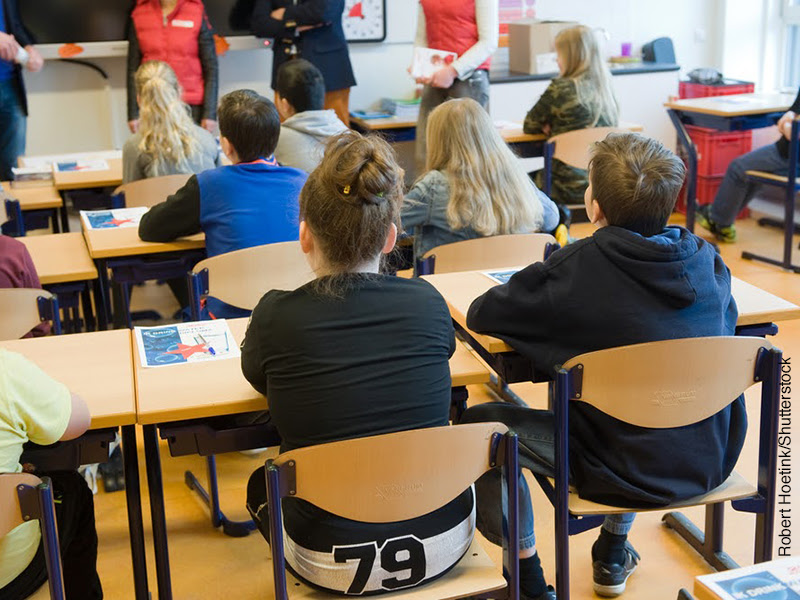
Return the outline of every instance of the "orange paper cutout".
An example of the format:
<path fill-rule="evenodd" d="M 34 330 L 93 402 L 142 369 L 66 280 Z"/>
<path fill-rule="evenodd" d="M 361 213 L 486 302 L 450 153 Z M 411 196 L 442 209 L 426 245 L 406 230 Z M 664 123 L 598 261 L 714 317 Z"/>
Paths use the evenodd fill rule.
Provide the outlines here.
<path fill-rule="evenodd" d="M 216 53 L 219 57 L 223 55 L 230 49 L 230 45 L 227 41 L 225 37 L 214 33 L 214 38 Z"/>
<path fill-rule="evenodd" d="M 83 47 L 73 43 L 66 43 L 59 47 L 58 52 L 59 57 L 64 58 L 70 58 L 76 56 L 80 54 L 84 51 Z"/>

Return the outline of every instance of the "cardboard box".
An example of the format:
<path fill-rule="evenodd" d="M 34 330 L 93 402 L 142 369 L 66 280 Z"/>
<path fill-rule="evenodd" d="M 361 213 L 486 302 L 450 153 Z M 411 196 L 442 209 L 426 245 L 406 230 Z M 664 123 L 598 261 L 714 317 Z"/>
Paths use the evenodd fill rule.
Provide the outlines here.
<path fill-rule="evenodd" d="M 789 557 L 729 571 L 700 576 L 695 579 L 694 594 L 698 600 L 743 600 L 759 598 L 780 598 L 784 600 L 797 600 L 800 596 L 800 557 Z"/>
<path fill-rule="evenodd" d="M 576 26 L 578 22 L 566 21 L 547 21 L 535 19 L 523 19 L 509 24 L 509 71 L 529 74 L 552 73 L 557 73 L 558 69 L 554 59 L 555 47 L 555 38 L 561 30 Z"/>

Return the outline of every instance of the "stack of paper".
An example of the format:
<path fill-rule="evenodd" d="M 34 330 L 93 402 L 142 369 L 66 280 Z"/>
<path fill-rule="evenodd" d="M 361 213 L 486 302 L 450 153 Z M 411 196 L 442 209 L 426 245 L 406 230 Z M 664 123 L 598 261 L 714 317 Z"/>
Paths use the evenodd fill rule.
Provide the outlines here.
<path fill-rule="evenodd" d="M 11 183 L 12 188 L 20 188 L 33 187 L 45 185 L 51 185 L 53 177 L 52 169 L 48 168 L 34 167 L 13 167 L 12 172 L 15 178 Z"/>
<path fill-rule="evenodd" d="M 403 120 L 417 120 L 419 112 L 420 102 L 419 98 L 411 100 L 385 98 L 381 100 L 381 108 L 383 111 L 393 115 Z"/>

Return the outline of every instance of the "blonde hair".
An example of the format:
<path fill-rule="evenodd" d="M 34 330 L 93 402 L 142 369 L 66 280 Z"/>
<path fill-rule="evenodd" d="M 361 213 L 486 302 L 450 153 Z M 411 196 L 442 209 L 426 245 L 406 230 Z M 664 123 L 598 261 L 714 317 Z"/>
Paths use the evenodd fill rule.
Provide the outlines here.
<path fill-rule="evenodd" d="M 427 171 L 438 170 L 447 176 L 450 188 L 450 196 L 447 209 L 448 224 L 454 229 L 470 227 L 483 236 L 540 231 L 543 221 L 543 209 L 533 184 L 516 157 L 503 140 L 486 111 L 472 98 L 451 99 L 438 106 L 429 116 L 427 127 Z"/>
<path fill-rule="evenodd" d="M 188 160 L 191 155 L 198 151 L 198 143 L 192 134 L 195 125 L 190 116 L 187 105 L 181 100 L 181 90 L 177 77 L 172 69 L 167 63 L 160 61 L 147 61 L 140 66 L 135 75 L 135 84 L 140 110 L 139 130 L 142 138 L 138 147 L 140 151 L 152 159 L 146 169 L 148 177 L 165 175 L 176 170 L 189 172 Z"/>
<path fill-rule="evenodd" d="M 618 121 L 619 108 L 613 92 L 610 72 L 600 53 L 600 49 L 595 34 L 590 28 L 582 25 L 562 30 L 556 37 L 554 46 L 562 61 L 562 77 L 574 81 L 579 102 L 590 108 L 594 116 L 593 127 L 602 119 L 609 125 L 616 125 Z"/>

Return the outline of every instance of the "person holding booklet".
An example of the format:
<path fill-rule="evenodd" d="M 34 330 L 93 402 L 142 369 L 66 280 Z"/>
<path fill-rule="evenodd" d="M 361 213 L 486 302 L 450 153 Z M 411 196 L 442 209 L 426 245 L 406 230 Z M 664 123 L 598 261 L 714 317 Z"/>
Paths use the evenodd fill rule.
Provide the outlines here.
<path fill-rule="evenodd" d="M 301 194 L 300 244 L 317 279 L 293 291 L 269 291 L 256 306 L 242 346 L 242 371 L 254 388 L 269 397 L 270 416 L 282 440 L 283 451 L 334 441 L 448 424 L 451 393 L 448 360 L 455 350 L 454 330 L 445 301 L 425 280 L 399 278 L 380 273 L 382 258 L 394 248 L 403 189 L 403 174 L 389 145 L 377 136 L 365 137 L 349 131 L 331 139 L 320 166 L 312 172 Z M 369 524 L 347 520 L 325 512 L 304 501 L 290 498 L 282 501 L 287 563 L 302 580 L 340 594 L 372 594 L 420 585 L 447 572 L 469 548 L 475 529 L 471 487 L 445 506 L 421 518 L 397 523 Z M 269 520 L 263 464 L 249 478 L 246 506 L 269 543 Z M 341 561 L 337 547 L 382 544 L 391 543 L 402 566 L 386 558 L 376 560 L 365 576 L 355 560 Z"/>
<path fill-rule="evenodd" d="M 417 125 L 416 140 L 417 161 L 423 163 L 425 155 L 426 126 L 429 113 L 437 106 L 450 98 L 471 97 L 489 111 L 489 76 L 490 56 L 498 48 L 499 30 L 498 0 L 420 0 L 418 10 L 417 29 L 414 48 L 426 48 L 456 53 L 457 59 L 441 67 L 429 78 L 418 78 L 416 82 L 424 84 Z"/>

